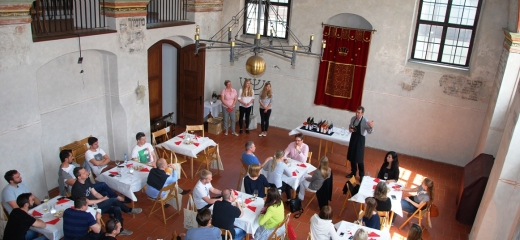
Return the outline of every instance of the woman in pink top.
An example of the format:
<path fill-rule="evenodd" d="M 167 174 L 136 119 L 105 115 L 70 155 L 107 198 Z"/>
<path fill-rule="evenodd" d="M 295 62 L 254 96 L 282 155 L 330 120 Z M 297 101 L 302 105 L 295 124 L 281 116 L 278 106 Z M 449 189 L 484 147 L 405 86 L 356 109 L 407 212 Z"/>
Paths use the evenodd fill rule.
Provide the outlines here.
<path fill-rule="evenodd" d="M 228 118 L 231 117 L 231 124 L 230 122 L 232 133 L 233 135 L 238 136 L 238 135 L 235 131 L 235 121 L 236 123 L 235 114 L 235 110 L 234 112 L 236 101 L 237 103 L 237 94 L 236 90 L 232 88 L 232 85 L 230 80 L 226 80 L 223 84 L 227 87 L 221 92 L 222 109 L 224 120 L 224 135 L 228 135 Z"/>

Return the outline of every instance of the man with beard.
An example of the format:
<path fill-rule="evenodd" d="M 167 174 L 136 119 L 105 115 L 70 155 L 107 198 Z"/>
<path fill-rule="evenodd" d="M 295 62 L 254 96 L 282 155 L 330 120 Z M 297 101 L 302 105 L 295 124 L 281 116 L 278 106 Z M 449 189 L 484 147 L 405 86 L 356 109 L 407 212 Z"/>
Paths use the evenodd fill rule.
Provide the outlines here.
<path fill-rule="evenodd" d="M 5 173 L 4 177 L 9 184 L 3 189 L 2 194 L 2 202 L 4 207 L 6 211 L 10 214 L 13 209 L 18 207 L 16 200 L 19 195 L 23 193 L 32 193 L 22 182 L 22 178 L 20 174 L 17 170 L 10 170 Z M 40 200 L 34 195 L 34 201 L 37 206 L 41 204 Z"/>
<path fill-rule="evenodd" d="M 22 193 L 17 197 L 16 201 L 18 208 L 13 209 L 10 214 L 9 218 L 4 231 L 4 239 L 15 240 L 43 240 L 48 239 L 44 236 L 38 237 L 38 233 L 28 228 L 32 227 L 41 228 L 46 228 L 46 223 L 39 219 L 35 219 L 35 218 L 28 214 L 28 210 L 34 205 L 34 201 L 35 197 L 30 193 Z"/>

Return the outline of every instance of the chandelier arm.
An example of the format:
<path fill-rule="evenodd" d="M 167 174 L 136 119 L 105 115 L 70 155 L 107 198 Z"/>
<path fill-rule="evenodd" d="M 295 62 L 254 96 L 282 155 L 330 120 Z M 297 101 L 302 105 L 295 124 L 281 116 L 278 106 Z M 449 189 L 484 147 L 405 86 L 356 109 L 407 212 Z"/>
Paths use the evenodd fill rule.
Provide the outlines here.
<path fill-rule="evenodd" d="M 282 53 L 277 52 L 269 49 L 262 49 L 265 51 L 281 56 L 286 58 L 290 58 L 288 59 L 292 58 L 292 56 L 288 56 Z"/>

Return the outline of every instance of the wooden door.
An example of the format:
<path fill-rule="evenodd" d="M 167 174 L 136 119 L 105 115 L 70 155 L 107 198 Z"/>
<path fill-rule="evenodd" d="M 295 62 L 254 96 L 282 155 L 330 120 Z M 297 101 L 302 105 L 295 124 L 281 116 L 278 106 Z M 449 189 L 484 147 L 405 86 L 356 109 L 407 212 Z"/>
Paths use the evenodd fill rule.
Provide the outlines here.
<path fill-rule="evenodd" d="M 203 116 L 205 75 L 205 49 L 200 49 L 198 55 L 195 55 L 195 44 L 191 44 L 186 46 L 180 50 L 179 62 L 178 101 L 178 122 L 181 126 L 190 125 L 196 125 L 203 124 Z"/>
<path fill-rule="evenodd" d="M 150 120 L 153 120 L 162 117 L 162 44 L 163 43 L 159 42 L 154 45 L 148 49 L 148 76 L 149 102 Z"/>

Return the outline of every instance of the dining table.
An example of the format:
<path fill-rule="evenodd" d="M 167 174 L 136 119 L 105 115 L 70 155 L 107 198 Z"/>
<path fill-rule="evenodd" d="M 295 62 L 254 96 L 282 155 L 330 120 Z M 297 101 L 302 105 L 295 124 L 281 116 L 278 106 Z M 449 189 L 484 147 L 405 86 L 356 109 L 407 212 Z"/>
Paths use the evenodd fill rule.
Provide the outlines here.
<path fill-rule="evenodd" d="M 292 159 L 288 159 L 288 163 L 286 163 L 291 173 L 291 176 L 282 175 L 282 181 L 286 183 L 287 185 L 291 186 L 293 190 L 292 197 L 293 198 L 297 197 L 296 196 L 296 190 L 299 186 L 302 180 L 304 180 L 308 173 L 315 171 L 317 168 L 312 165 L 313 164 L 307 163 L 302 163 L 299 161 Z M 260 173 L 267 177 L 268 177 L 271 172 L 270 171 L 266 171 L 262 169 Z M 270 160 L 273 161 L 275 160 Z"/>
<path fill-rule="evenodd" d="M 218 117 L 222 110 L 222 106 L 221 101 L 211 102 L 213 101 L 205 101 L 204 103 L 204 107 L 203 116 L 206 117 L 211 113 L 212 116 L 214 117 Z"/>
<path fill-rule="evenodd" d="M 351 133 L 344 128 L 332 127 L 332 134 L 328 134 L 320 133 L 307 129 L 306 125 L 302 124 L 289 132 L 288 136 L 294 135 L 298 133 L 308 136 L 320 139 L 320 142 L 318 154 L 318 161 L 321 157 L 322 151 L 322 144 L 324 141 L 323 151 L 323 155 L 326 156 L 328 152 L 329 147 L 328 146 L 330 141 L 331 144 L 331 154 L 333 150 L 333 143 L 337 143 L 345 146 L 349 146 L 350 139 Z"/>
<path fill-rule="evenodd" d="M 28 211 L 29 215 L 39 218 L 46 223 L 46 228 L 41 228 L 31 227 L 30 229 L 39 233 L 43 234 L 47 239 L 52 240 L 58 240 L 64 237 L 63 226 L 63 217 L 59 215 L 50 214 L 50 210 L 53 205 L 57 212 L 61 212 L 69 208 L 73 207 L 74 201 L 61 196 L 57 196 L 49 200 L 47 203 L 42 203 L 34 208 L 33 208 Z M 87 212 L 91 213 L 94 219 L 96 215 L 96 211 L 93 207 L 88 207 Z M 45 204 L 47 205 L 47 211 L 43 211 Z"/>
<path fill-rule="evenodd" d="M 349 200 L 363 204 L 365 203 L 365 199 L 369 197 L 373 197 L 375 188 L 377 184 L 381 181 L 385 181 L 385 180 L 368 176 L 364 176 L 361 183 L 358 193 L 350 198 Z M 401 189 L 402 185 L 398 183 L 394 182 L 386 182 L 390 190 L 387 195 L 390 199 L 392 204 L 391 211 L 398 215 L 402 217 L 403 216 L 402 205 L 401 206 L 402 193 Z"/>
<path fill-rule="evenodd" d="M 105 182 L 109 187 L 118 192 L 129 198 L 134 202 L 138 201 L 134 193 L 140 191 L 146 184 L 149 173 L 152 168 L 150 165 L 143 163 L 133 161 L 129 161 L 129 162 L 121 164 L 109 170 L 104 172 L 95 179 L 100 182 Z M 134 168 L 133 173 L 130 173 L 130 168 Z M 136 171 L 135 168 L 139 168 Z"/>
<path fill-rule="evenodd" d="M 390 233 L 385 231 L 380 231 L 379 229 L 375 229 L 364 226 L 363 226 L 342 220 L 334 225 L 340 238 L 341 239 L 350 240 L 355 234 L 357 230 L 361 228 L 365 230 L 367 232 L 368 236 L 368 240 L 390 240 L 391 238 Z"/>
<path fill-rule="evenodd" d="M 186 133 L 182 133 L 178 135 L 167 141 L 157 145 L 157 146 L 161 146 L 166 148 L 176 153 L 177 154 L 181 154 L 186 156 L 190 158 L 191 172 L 191 178 L 193 179 L 194 174 L 193 159 L 196 158 L 199 153 L 203 151 L 207 148 L 211 146 L 216 146 L 217 144 L 213 140 L 207 137 L 196 136 L 193 140 L 193 144 L 186 140 Z M 216 165 L 219 167 L 222 165 L 220 163 Z"/>

